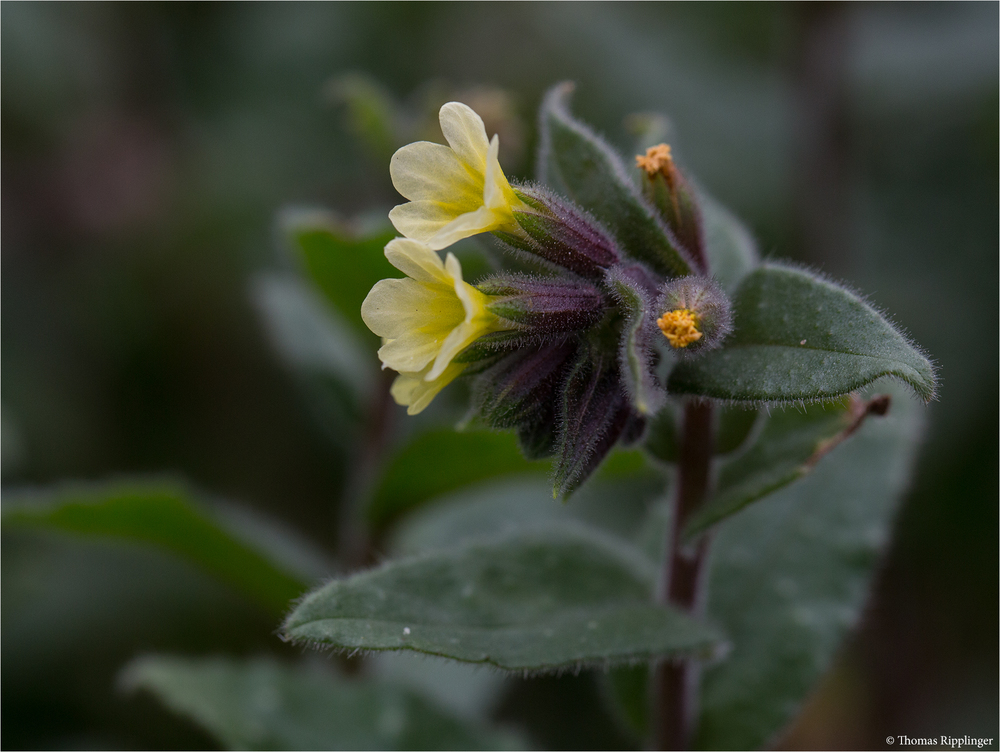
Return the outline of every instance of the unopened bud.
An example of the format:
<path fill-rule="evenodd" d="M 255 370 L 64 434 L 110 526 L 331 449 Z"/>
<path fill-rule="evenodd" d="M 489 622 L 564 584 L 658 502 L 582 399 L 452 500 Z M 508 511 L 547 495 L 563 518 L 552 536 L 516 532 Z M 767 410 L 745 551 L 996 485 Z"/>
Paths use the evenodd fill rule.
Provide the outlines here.
<path fill-rule="evenodd" d="M 551 334 L 585 329 L 597 322 L 604 313 L 605 301 L 600 291 L 593 285 L 581 279 L 538 277 L 520 274 L 504 274 L 487 279 L 476 286 L 493 299 L 485 307 L 492 313 L 515 324 L 520 328 L 533 330 L 541 334 Z"/>
<path fill-rule="evenodd" d="M 680 244 L 686 249 L 703 269 L 707 271 L 701 215 L 695 194 L 674 162 L 669 144 L 661 144 L 647 149 L 646 155 L 636 155 L 636 166 L 643 171 L 642 183 L 644 195 L 655 207 Z"/>
<path fill-rule="evenodd" d="M 720 285 L 708 277 L 689 276 L 671 281 L 662 286 L 655 306 L 658 313 L 657 325 L 673 349 L 681 353 L 691 353 L 709 350 L 719 346 L 732 329 L 731 305 Z"/>
<path fill-rule="evenodd" d="M 517 428 L 522 446 L 530 456 L 537 458 L 550 454 L 556 433 L 556 409 L 559 402 L 558 388 L 564 379 L 569 362 L 576 349 L 575 342 L 563 341 L 539 347 L 521 349 L 507 355 L 483 372 L 476 382 L 473 394 L 473 403 L 476 410 L 489 426 L 496 428 Z"/>
<path fill-rule="evenodd" d="M 496 236 L 515 248 L 554 265 L 592 279 L 600 279 L 605 269 L 616 263 L 620 256 L 615 242 L 603 227 L 587 213 L 539 186 L 518 187 L 518 196 L 532 209 L 528 211 L 515 211 L 514 216 L 521 230 L 520 234 L 497 232 Z"/>

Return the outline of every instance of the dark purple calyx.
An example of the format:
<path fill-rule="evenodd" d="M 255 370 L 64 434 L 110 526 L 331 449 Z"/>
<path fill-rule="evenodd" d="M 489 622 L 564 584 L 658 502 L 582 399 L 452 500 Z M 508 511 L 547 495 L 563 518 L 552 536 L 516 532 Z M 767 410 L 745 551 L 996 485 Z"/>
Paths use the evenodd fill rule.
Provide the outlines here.
<path fill-rule="evenodd" d="M 618 262 L 620 254 L 613 238 L 594 218 L 581 209 L 541 187 L 533 185 L 518 187 L 519 196 L 531 209 L 526 211 L 514 211 L 521 233 L 495 233 L 502 240 L 518 250 L 590 279 L 600 279 L 605 269 Z"/>
<path fill-rule="evenodd" d="M 576 331 L 588 328 L 601 319 L 606 306 L 602 293 L 596 286 L 581 279 L 568 278 L 542 277 L 520 274 L 501 274 L 487 279 L 477 285 L 478 289 L 492 298 L 486 307 L 492 313 L 516 325 L 519 329 L 548 334 Z"/>
<path fill-rule="evenodd" d="M 524 453 L 530 458 L 538 458 L 550 455 L 556 438 L 556 409 L 558 395 L 577 345 L 572 341 L 564 341 L 530 349 L 519 350 L 508 354 L 477 377 L 473 391 L 473 406 L 486 423 L 494 428 L 517 428 Z"/>

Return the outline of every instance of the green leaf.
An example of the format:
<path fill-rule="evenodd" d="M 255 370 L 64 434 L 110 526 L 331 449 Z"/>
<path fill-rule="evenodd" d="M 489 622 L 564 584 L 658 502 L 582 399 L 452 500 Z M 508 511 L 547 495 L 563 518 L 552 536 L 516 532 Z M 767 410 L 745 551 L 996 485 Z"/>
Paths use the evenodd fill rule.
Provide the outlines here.
<path fill-rule="evenodd" d="M 741 221 L 710 196 L 701 191 L 699 195 L 699 204 L 701 211 L 706 251 L 711 274 L 722 286 L 727 293 L 732 293 L 744 277 L 759 265 L 759 255 L 753 237 Z"/>
<path fill-rule="evenodd" d="M 612 232 L 624 252 L 636 259 L 647 263 L 660 273 L 669 276 L 682 276 L 692 273 L 692 263 L 675 243 L 669 231 L 642 197 L 618 156 L 609 145 L 569 113 L 568 101 L 573 85 L 565 83 L 552 88 L 543 102 L 540 115 L 541 147 L 538 167 L 540 180 L 590 212 Z"/>
<path fill-rule="evenodd" d="M 304 598 L 283 625 L 286 639 L 348 650 L 412 650 L 517 671 L 551 671 L 570 666 L 627 662 L 657 656 L 705 651 L 717 641 L 717 632 L 675 611 L 651 602 L 656 570 L 636 549 L 582 527 L 562 526 L 464 546 L 399 561 L 331 583 Z"/>
<path fill-rule="evenodd" d="M 253 297 L 275 348 L 296 377 L 320 423 L 333 442 L 347 450 L 353 449 L 356 443 L 357 432 L 365 407 L 371 399 L 377 374 L 374 359 L 353 329 L 349 327 L 340 315 L 322 302 L 312 289 L 294 277 L 277 274 L 261 274 L 254 282 L 252 289 Z"/>
<path fill-rule="evenodd" d="M 36 527 L 84 535 L 119 538 L 149 544 L 177 555 L 233 586 L 264 606 L 281 612 L 312 583 L 331 571 L 321 554 L 313 553 L 311 546 L 272 523 L 238 507 L 206 504 L 180 485 L 163 482 L 120 481 L 106 484 L 71 484 L 42 492 L 7 494 L 2 509 L 2 519 L 4 527 Z"/>
<path fill-rule="evenodd" d="M 906 488 L 920 439 L 923 411 L 899 388 L 891 384 L 878 390 L 892 393 L 894 407 L 884 419 L 867 421 L 852 439 L 823 461 L 808 478 L 766 498 L 721 524 L 714 540 L 708 587 L 708 614 L 724 627 L 733 648 L 725 660 L 705 669 L 698 749 L 757 749 L 769 743 L 793 717 L 822 674 L 827 670 L 843 638 L 859 619 L 876 564 L 888 538 L 893 513 Z"/>
<path fill-rule="evenodd" d="M 721 468 L 716 489 L 692 517 L 685 528 L 685 537 L 693 536 L 758 500 L 803 477 L 811 471 L 818 452 L 853 425 L 855 417 L 846 400 L 842 402 L 812 405 L 803 410 L 790 409 L 777 412 L 770 417 L 756 443 L 746 452 L 727 463 Z"/>
<path fill-rule="evenodd" d="M 521 455 L 514 433 L 477 431 L 457 432 L 451 429 L 439 429 L 420 434 L 396 453 L 389 462 L 378 487 L 364 511 L 371 529 L 382 529 L 402 514 L 417 507 L 428 500 L 479 480 L 518 473 L 547 474 L 550 469 L 550 462 L 530 462 Z"/>
<path fill-rule="evenodd" d="M 122 672 L 119 683 L 128 691 L 146 689 L 173 711 L 192 720 L 229 748 L 259 750 L 328 750 L 513 749 L 518 741 L 457 720 L 414 692 L 391 684 L 360 679 L 344 679 L 316 666 L 286 666 L 268 658 L 237 660 L 225 658 L 195 659 L 149 656 L 132 661 Z"/>
<path fill-rule="evenodd" d="M 924 401 L 932 400 L 935 390 L 934 368 L 926 357 L 872 307 L 855 294 L 812 273 L 797 268 L 769 263 L 745 277 L 734 296 L 735 331 L 721 348 L 676 366 L 668 380 L 668 391 L 673 394 L 689 394 L 746 403 L 829 400 L 862 387 L 883 376 L 893 376 L 909 384 Z"/>
<path fill-rule="evenodd" d="M 377 340 L 364 323 L 360 314 L 361 304 L 375 283 L 384 278 L 400 277 L 401 273 L 389 264 L 384 255 L 384 246 L 397 235 L 387 220 L 368 230 L 356 231 L 344 225 L 331 212 L 293 209 L 286 209 L 279 218 L 280 231 L 294 259 L 303 266 L 308 276 L 315 282 L 334 309 L 370 342 Z"/>

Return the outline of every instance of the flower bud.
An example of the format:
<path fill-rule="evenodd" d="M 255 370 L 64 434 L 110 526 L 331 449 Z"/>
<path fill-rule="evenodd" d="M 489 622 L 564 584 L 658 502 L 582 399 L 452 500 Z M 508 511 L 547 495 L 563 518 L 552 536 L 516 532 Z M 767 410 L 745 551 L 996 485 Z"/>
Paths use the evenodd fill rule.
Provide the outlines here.
<path fill-rule="evenodd" d="M 505 356 L 477 377 L 473 389 L 473 404 L 476 410 L 492 428 L 516 428 L 525 454 L 531 458 L 539 458 L 550 455 L 556 438 L 556 406 L 558 402 L 558 391 L 564 380 L 570 359 L 577 348 L 573 341 L 562 341 L 530 349 L 522 349 Z"/>
<path fill-rule="evenodd" d="M 517 194 L 530 210 L 519 210 L 514 215 L 520 229 L 520 234 L 497 232 L 499 238 L 519 250 L 562 268 L 592 279 L 601 279 L 604 270 L 619 261 L 619 253 L 615 243 L 601 225 L 587 213 L 539 186 L 520 186 Z"/>
<path fill-rule="evenodd" d="M 732 330 L 731 304 L 719 284 L 708 277 L 689 276 L 673 280 L 663 285 L 656 303 L 656 310 L 660 316 L 655 322 L 671 346 L 677 353 L 683 355 L 706 351 L 718 347 Z"/>
<path fill-rule="evenodd" d="M 681 172 L 677 168 L 673 160 L 670 147 L 665 143 L 647 149 L 646 155 L 636 155 L 636 166 L 643 170 L 642 185 L 644 195 L 657 210 L 678 241 L 691 255 L 703 270 L 707 271 L 701 215 L 695 194 Z"/>
<path fill-rule="evenodd" d="M 597 322 L 603 315 L 605 304 L 602 294 L 595 286 L 582 280 L 569 278 L 539 277 L 520 274 L 503 274 L 488 279 L 476 285 L 480 291 L 491 297 L 491 302 L 486 306 L 491 313 L 524 329 L 546 334 L 582 330 Z"/>
<path fill-rule="evenodd" d="M 599 351 L 583 346 L 568 372 L 559 402 L 559 432 L 555 447 L 555 460 L 553 468 L 554 496 L 566 498 L 594 472 L 622 435 L 629 420 L 631 412 L 621 382 L 616 362 Z"/>

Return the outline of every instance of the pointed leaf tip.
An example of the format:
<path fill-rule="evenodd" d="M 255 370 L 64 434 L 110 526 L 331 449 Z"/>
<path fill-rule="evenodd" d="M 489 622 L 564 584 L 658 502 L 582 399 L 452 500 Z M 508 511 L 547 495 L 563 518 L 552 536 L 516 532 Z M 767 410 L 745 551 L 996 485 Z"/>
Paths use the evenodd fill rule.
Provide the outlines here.
<path fill-rule="evenodd" d="M 814 273 L 793 266 L 769 263 L 746 275 L 734 294 L 735 331 L 721 348 L 696 361 L 679 363 L 669 378 L 667 391 L 746 403 L 820 401 L 847 394 L 887 375 L 907 383 L 924 402 L 934 399 L 936 387 L 935 371 L 929 359 L 877 311 L 853 292 Z"/>

